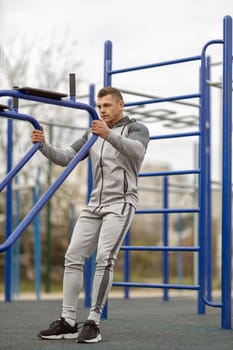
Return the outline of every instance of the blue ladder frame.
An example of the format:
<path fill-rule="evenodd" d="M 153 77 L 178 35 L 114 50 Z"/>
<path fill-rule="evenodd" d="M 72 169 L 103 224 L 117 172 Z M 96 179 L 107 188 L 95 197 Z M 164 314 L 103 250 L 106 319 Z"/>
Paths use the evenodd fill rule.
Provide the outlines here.
<path fill-rule="evenodd" d="M 198 285 L 173 285 L 168 283 L 160 284 L 151 284 L 123 282 L 114 282 L 113 285 L 116 286 L 171 289 L 169 288 L 182 289 L 193 289 L 198 291 L 198 313 L 202 315 L 205 311 L 205 305 L 221 308 L 221 327 L 227 329 L 231 329 L 231 245 L 232 241 L 231 234 L 231 220 L 232 200 L 229 194 L 232 193 L 232 175 L 231 171 L 232 157 L 232 147 L 231 143 L 232 137 L 232 18 L 229 16 L 225 16 L 223 22 L 223 39 L 210 41 L 204 47 L 200 56 L 196 56 L 141 66 L 112 70 L 112 45 L 111 41 L 105 41 L 104 78 L 104 86 L 112 86 L 112 75 L 176 64 L 198 60 L 201 62 L 200 92 L 195 94 L 162 98 L 126 103 L 126 106 L 134 106 L 181 100 L 193 98 L 199 98 L 201 107 L 200 114 L 200 131 L 194 134 L 199 137 L 199 157 L 200 169 L 193 170 L 143 174 L 139 174 L 139 176 L 170 176 L 176 174 L 195 173 L 199 175 L 199 208 L 173 209 L 166 208 L 158 210 L 137 210 L 136 214 L 153 213 L 162 213 L 165 215 L 176 212 L 197 212 L 199 216 L 199 246 L 190 250 L 199 252 L 198 267 L 198 277 L 199 281 Z M 222 180 L 222 285 L 221 289 L 222 299 L 220 303 L 214 303 L 205 296 L 206 290 L 206 286 L 208 291 L 211 280 L 209 268 L 206 266 L 206 262 L 210 262 L 206 253 L 211 251 L 206 238 L 211 238 L 211 203 L 210 174 L 210 155 L 208 152 L 210 144 L 210 131 L 209 88 L 206 83 L 209 77 L 209 64 L 206 52 L 208 47 L 217 44 L 223 44 L 223 137 Z M 189 251 L 190 247 L 158 247 L 122 246 L 121 250 L 147 250 L 162 251 L 166 252 L 171 251 Z M 165 138 L 194 136 L 193 132 L 192 133 L 176 134 L 161 136 Z M 107 318 L 107 302 L 106 304 L 103 317 Z M 151 141 L 159 138 L 159 136 L 151 137 Z"/>

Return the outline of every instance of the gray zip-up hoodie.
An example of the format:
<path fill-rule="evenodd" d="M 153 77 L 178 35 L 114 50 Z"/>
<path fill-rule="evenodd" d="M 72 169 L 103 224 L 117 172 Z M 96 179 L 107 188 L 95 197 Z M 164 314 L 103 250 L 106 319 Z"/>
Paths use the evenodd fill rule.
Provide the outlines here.
<path fill-rule="evenodd" d="M 149 131 L 144 125 L 124 116 L 110 131 L 109 136 L 105 139 L 99 137 L 91 148 L 89 152 L 92 164 L 93 184 L 93 189 L 88 204 L 95 207 L 109 205 L 115 203 L 122 203 L 127 202 L 136 207 L 137 201 L 137 176 L 143 160 L 149 140 Z M 91 135 L 90 129 L 88 129 L 81 138 L 74 142 L 68 149 L 64 150 L 54 147 L 46 142 L 40 149 L 45 156 L 55 163 L 62 166 L 67 166 L 70 161 L 81 148 Z"/>

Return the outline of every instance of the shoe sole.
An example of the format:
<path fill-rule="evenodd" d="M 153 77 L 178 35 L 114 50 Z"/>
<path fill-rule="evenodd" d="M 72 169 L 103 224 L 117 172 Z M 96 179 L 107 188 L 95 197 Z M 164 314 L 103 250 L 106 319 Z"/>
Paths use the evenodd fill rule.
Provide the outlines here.
<path fill-rule="evenodd" d="M 50 336 L 44 336 L 40 334 L 38 336 L 42 339 L 52 340 L 67 339 L 77 339 L 78 335 L 78 331 L 77 333 L 67 334 L 52 335 Z"/>
<path fill-rule="evenodd" d="M 101 341 L 102 339 L 101 334 L 99 334 L 96 338 L 88 340 L 89 339 L 79 338 L 78 337 L 77 342 L 80 343 L 96 343 Z"/>

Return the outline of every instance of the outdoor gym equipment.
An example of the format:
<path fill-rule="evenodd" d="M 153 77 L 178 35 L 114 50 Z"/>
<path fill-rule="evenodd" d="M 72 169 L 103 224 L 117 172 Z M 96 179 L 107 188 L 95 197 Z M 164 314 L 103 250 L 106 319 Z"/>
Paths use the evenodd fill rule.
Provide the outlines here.
<path fill-rule="evenodd" d="M 209 41 L 204 46 L 200 55 L 140 66 L 112 70 L 112 41 L 105 41 L 104 74 L 104 86 L 112 86 L 112 76 L 142 70 L 185 63 L 193 61 L 200 61 L 200 89 L 197 93 L 178 96 L 171 96 L 163 98 L 151 99 L 126 103 L 125 107 L 199 98 L 200 104 L 199 130 L 195 132 L 152 136 L 151 140 L 178 138 L 196 136 L 199 140 L 199 169 L 194 169 L 139 174 L 139 176 L 162 176 L 164 189 L 164 205 L 163 209 L 136 210 L 136 214 L 163 214 L 163 238 L 164 246 L 159 247 L 131 246 L 122 246 L 120 250 L 163 251 L 163 283 L 159 284 L 153 283 L 140 283 L 126 281 L 122 282 L 114 282 L 113 285 L 124 287 L 160 288 L 164 290 L 164 300 L 168 298 L 167 289 L 176 289 L 196 290 L 198 294 L 198 314 L 205 314 L 205 305 L 221 308 L 221 327 L 227 329 L 231 328 L 231 249 L 232 245 L 231 224 L 232 200 L 231 196 L 232 190 L 232 74 L 232 20 L 231 16 L 225 16 L 223 23 L 223 39 Z M 223 45 L 223 80 L 222 113 L 223 117 L 222 126 L 222 249 L 222 283 L 221 288 L 222 300 L 214 303 L 205 292 L 209 290 L 212 278 L 211 273 L 211 198 L 210 133 L 210 86 L 208 85 L 210 68 L 207 50 L 212 45 Z M 168 222 L 169 214 L 191 212 L 198 214 L 198 244 L 193 247 L 174 247 L 168 246 Z M 175 175 L 183 175 L 186 174 L 198 174 L 198 192 L 199 202 L 197 208 L 168 208 L 168 177 Z M 168 251 L 192 251 L 199 253 L 198 266 L 198 283 L 193 285 L 168 284 L 169 276 Z M 107 308 L 105 308 L 103 317 L 107 317 Z M 129 275 L 128 270 L 124 275 Z"/>
<path fill-rule="evenodd" d="M 26 228 L 65 180 L 71 172 L 84 157 L 96 140 L 97 136 L 93 134 L 71 161 L 62 173 L 58 177 L 55 181 L 41 197 L 15 229 L 12 233 L 10 229 L 11 227 L 10 220 L 6 220 L 9 225 L 6 229 L 6 239 L 0 246 L 0 252 L 7 251 L 20 236 Z M 11 90 L 0 90 L 0 97 L 7 96 L 16 99 L 20 99 L 34 101 L 59 106 L 83 110 L 87 111 L 93 119 L 98 119 L 98 115 L 93 107 L 89 105 L 75 101 L 75 97 L 70 93 L 70 99 L 63 99 L 66 95 L 46 90 L 25 87 Z M 5 178 L 2 181 L 0 185 L 2 190 L 7 185 L 26 163 L 39 148 L 41 144 L 37 143 L 31 147 L 31 149 L 15 167 L 9 171 Z M 40 125 L 33 117 L 19 113 L 16 110 L 8 111 L 3 106 L 0 111 L 0 117 L 9 119 L 22 120 L 32 123 L 35 128 L 39 129 Z M 5 297 L 6 301 L 10 301 L 10 254 L 6 254 L 6 269 L 7 267 L 6 274 L 7 278 L 5 281 Z M 7 195 L 9 204 L 9 208 L 11 207 L 11 195 L 10 191 L 7 191 Z M 74 80 L 73 78 L 70 86 L 70 90 L 73 94 L 75 90 L 74 85 Z M 7 215 L 10 217 L 11 213 L 9 209 Z M 12 149 L 8 151 L 11 153 Z"/>

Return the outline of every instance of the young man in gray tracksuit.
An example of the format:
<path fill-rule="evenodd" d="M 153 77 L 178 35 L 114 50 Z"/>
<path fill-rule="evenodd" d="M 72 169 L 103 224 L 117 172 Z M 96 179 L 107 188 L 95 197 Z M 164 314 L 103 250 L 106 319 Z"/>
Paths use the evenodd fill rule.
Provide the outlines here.
<path fill-rule="evenodd" d="M 71 339 L 78 338 L 77 341 L 81 343 L 95 343 L 101 340 L 99 325 L 102 311 L 112 284 L 114 264 L 121 245 L 132 221 L 137 203 L 137 176 L 144 158 L 149 139 L 148 129 L 142 124 L 123 116 L 124 100 L 119 90 L 111 87 L 107 87 L 100 90 L 97 96 L 97 105 L 99 112 L 100 120 L 94 120 L 90 129 L 85 132 L 83 137 L 74 142 L 68 149 L 62 150 L 52 146 L 45 141 L 43 130 L 34 130 L 32 134 L 32 142 L 42 142 L 41 151 L 45 156 L 58 165 L 66 166 L 93 133 L 99 136 L 89 152 L 92 164 L 93 188 L 88 205 L 82 211 L 74 229 L 70 244 L 65 255 L 65 266 L 63 284 L 63 305 L 61 317 L 57 320 L 50 324 L 49 328 L 40 332 L 39 337 L 46 339 Z M 96 269 L 93 282 L 92 304 L 88 318 L 79 334 L 78 333 L 77 314 L 78 298 L 83 285 L 83 272 L 85 260 L 91 256 L 96 249 Z"/>

